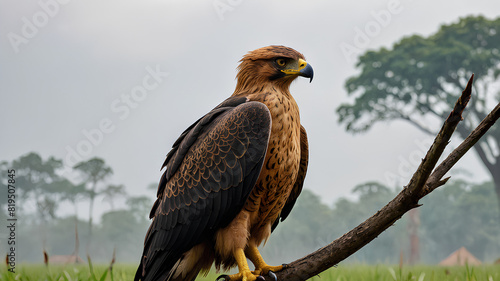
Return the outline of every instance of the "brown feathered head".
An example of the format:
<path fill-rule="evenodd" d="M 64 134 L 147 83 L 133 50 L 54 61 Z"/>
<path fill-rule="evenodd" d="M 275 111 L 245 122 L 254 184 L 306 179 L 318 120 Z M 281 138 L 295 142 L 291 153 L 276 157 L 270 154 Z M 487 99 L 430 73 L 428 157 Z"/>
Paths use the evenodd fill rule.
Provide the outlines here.
<path fill-rule="evenodd" d="M 312 82 L 313 76 L 313 69 L 306 61 L 302 54 L 291 48 L 283 46 L 273 46 L 275 45 L 257 49 L 248 53 L 241 59 L 238 67 L 237 82 L 235 93 L 245 91 L 257 87 L 261 87 L 265 83 L 273 83 L 278 87 L 287 91 L 292 81 L 299 76 L 308 77 Z"/>

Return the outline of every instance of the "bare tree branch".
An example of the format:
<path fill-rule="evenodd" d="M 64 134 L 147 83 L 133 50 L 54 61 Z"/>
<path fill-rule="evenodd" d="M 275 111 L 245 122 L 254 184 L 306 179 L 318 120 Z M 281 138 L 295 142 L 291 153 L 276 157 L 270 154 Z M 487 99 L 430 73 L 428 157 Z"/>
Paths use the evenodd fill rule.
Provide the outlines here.
<path fill-rule="evenodd" d="M 408 211 L 419 206 L 418 201 L 423 197 L 445 183 L 448 179 L 441 179 L 451 168 L 484 134 L 495 122 L 500 116 L 499 104 L 463 142 L 460 146 L 456 149 L 431 173 L 449 141 L 457 125 L 462 119 L 462 113 L 470 99 L 473 74 L 464 91 L 456 103 L 454 108 L 446 120 L 428 152 L 407 186 L 389 203 L 367 220 L 328 245 L 304 257 L 292 262 L 283 270 L 277 273 L 278 280 L 305 280 L 322 272 L 342 261 L 363 247 L 392 225 Z M 267 276 L 265 280 L 272 280 Z"/>
<path fill-rule="evenodd" d="M 487 169 L 493 174 L 495 168 L 494 163 L 491 163 L 487 156 L 490 152 L 492 156 L 494 154 L 490 151 L 485 151 L 485 149 L 479 145 L 477 145 L 473 147 L 476 151 L 481 160 L 484 164 Z M 457 131 L 465 140 L 467 136 L 467 134 L 466 129 L 462 127 L 463 128 L 458 128 Z M 482 142 L 485 143 L 487 142 Z"/>
<path fill-rule="evenodd" d="M 500 102 L 485 118 L 455 150 L 436 168 L 429 178 L 425 188 L 422 197 L 431 192 L 439 186 L 433 186 L 433 184 L 437 183 L 458 161 L 469 149 L 473 147 L 476 143 L 500 117 Z"/>

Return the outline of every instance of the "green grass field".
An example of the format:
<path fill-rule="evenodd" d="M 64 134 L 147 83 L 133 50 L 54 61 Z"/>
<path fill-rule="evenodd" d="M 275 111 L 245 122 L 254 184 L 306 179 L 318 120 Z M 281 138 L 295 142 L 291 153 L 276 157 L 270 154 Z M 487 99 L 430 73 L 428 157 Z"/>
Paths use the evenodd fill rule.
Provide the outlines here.
<path fill-rule="evenodd" d="M 346 265 L 331 269 L 309 280 L 320 281 L 402 281 L 408 280 L 423 281 L 444 281 L 448 280 L 453 281 L 500 281 L 500 265 L 493 265 L 469 267 L 451 267 L 425 266 L 403 267 L 401 271 L 398 266 L 378 265 Z M 53 281 L 71 281 L 82 280 L 103 281 L 107 280 L 116 281 L 127 281 L 132 280 L 136 269 L 135 265 L 115 264 L 111 273 L 106 265 L 100 265 L 90 266 L 86 265 L 76 266 L 50 266 L 47 268 L 43 265 L 29 265 L 27 264 L 18 266 L 16 273 L 7 272 L 5 265 L 1 269 L 0 280 Z M 205 277 L 200 277 L 196 280 L 205 281 L 214 281 L 218 275 L 214 272 Z"/>

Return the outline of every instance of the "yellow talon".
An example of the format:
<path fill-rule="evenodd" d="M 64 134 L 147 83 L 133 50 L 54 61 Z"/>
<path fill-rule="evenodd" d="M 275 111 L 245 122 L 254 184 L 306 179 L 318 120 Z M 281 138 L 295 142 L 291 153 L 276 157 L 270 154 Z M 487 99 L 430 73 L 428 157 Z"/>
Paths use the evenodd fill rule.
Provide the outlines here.
<path fill-rule="evenodd" d="M 246 271 L 242 273 L 243 276 L 241 280 L 244 281 L 255 281 L 257 278 L 257 276 L 253 275 L 251 271 Z"/>
<path fill-rule="evenodd" d="M 247 259 L 244 253 L 244 249 L 239 248 L 234 251 L 234 256 L 238 265 L 239 271 L 239 273 L 227 276 L 232 281 L 240 280 L 243 281 L 254 281 L 257 279 L 258 275 L 254 275 L 250 270 L 247 261 Z"/>
<path fill-rule="evenodd" d="M 281 271 L 284 267 L 282 265 L 278 266 L 270 266 L 266 264 L 259 252 L 257 248 L 251 246 L 247 248 L 247 255 L 245 255 L 245 251 L 240 248 L 236 249 L 233 254 L 235 258 L 238 265 L 239 273 L 234 274 L 230 275 L 223 275 L 216 279 L 218 280 L 233 281 L 253 281 L 257 280 L 259 276 L 264 275 L 268 275 L 270 271 L 275 272 Z M 247 256 L 254 264 L 256 268 L 254 271 L 250 271 L 247 261 Z"/>
<path fill-rule="evenodd" d="M 259 272 L 258 276 L 262 274 L 266 275 L 270 272 L 268 271 L 277 272 L 283 270 L 283 266 L 282 265 L 278 266 L 271 266 L 266 263 L 260 254 L 256 246 L 249 246 L 247 249 L 247 255 L 249 259 L 253 262 L 256 268 L 254 272 L 255 273 Z"/>
<path fill-rule="evenodd" d="M 248 271 L 240 272 L 235 274 L 229 275 L 224 277 L 224 280 L 236 281 L 240 280 L 243 281 L 253 281 L 257 279 L 257 275 L 256 277 L 249 269 Z"/>

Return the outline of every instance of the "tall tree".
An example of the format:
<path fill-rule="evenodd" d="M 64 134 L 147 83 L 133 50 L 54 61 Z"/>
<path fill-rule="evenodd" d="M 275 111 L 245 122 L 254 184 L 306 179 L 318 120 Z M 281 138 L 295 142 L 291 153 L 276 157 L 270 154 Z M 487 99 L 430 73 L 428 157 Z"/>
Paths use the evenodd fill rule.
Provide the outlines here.
<path fill-rule="evenodd" d="M 79 246 L 78 225 L 78 206 L 77 204 L 79 199 L 85 197 L 87 193 L 84 183 L 78 184 L 74 184 L 65 178 L 60 184 L 61 200 L 65 200 L 70 202 L 74 208 L 74 213 L 75 247 L 73 254 L 75 256 L 79 256 Z"/>
<path fill-rule="evenodd" d="M 89 160 L 79 163 L 74 166 L 74 169 L 80 173 L 82 177 L 83 183 L 87 188 L 87 192 L 89 199 L 89 245 L 91 240 L 92 234 L 93 212 L 94 201 L 96 197 L 99 193 L 98 189 L 98 185 L 106 180 L 113 173 L 112 168 L 106 165 L 103 159 L 99 158 L 93 158 Z"/>
<path fill-rule="evenodd" d="M 151 209 L 151 203 L 153 199 L 147 196 L 133 196 L 128 198 L 126 201 L 126 204 L 131 212 L 133 213 L 133 215 L 138 222 L 148 222 L 149 220 L 149 213 Z"/>
<path fill-rule="evenodd" d="M 355 97 L 353 104 L 342 104 L 337 110 L 339 122 L 345 125 L 347 131 L 355 133 L 365 131 L 378 121 L 405 120 L 428 134 L 435 135 L 438 125 L 434 128 L 428 125 L 434 120 L 442 120 L 446 118 L 459 94 L 466 85 L 471 72 L 475 72 L 474 96 L 461 124 L 457 128 L 458 135 L 465 139 L 477 123 L 482 120 L 500 99 L 499 83 L 500 69 L 500 18 L 490 20 L 480 16 L 470 16 L 461 19 L 456 23 L 441 26 L 438 32 L 427 37 L 416 35 L 404 38 L 390 49 L 382 48 L 376 51 L 368 51 L 360 57 L 356 67 L 361 68 L 361 73 L 347 80 L 346 87 L 349 94 Z M 493 126 L 474 148 L 495 182 L 495 190 L 500 205 L 500 126 Z"/>
<path fill-rule="evenodd" d="M 123 185 L 115 185 L 111 184 L 111 185 L 106 186 L 106 188 L 99 193 L 103 196 L 103 200 L 109 202 L 112 211 L 113 209 L 114 211 L 114 200 L 118 197 L 125 197 L 127 193 L 126 194 L 125 186 Z"/>
<path fill-rule="evenodd" d="M 45 226 L 50 218 L 55 218 L 55 213 L 59 203 L 60 191 L 60 184 L 63 180 L 58 174 L 58 170 L 62 168 L 62 161 L 51 156 L 47 160 L 43 160 L 41 156 L 35 152 L 31 152 L 12 161 L 11 168 L 16 170 L 16 191 L 22 197 L 24 202 L 33 202 L 38 222 L 43 244 L 45 244 L 46 238 L 46 231 Z M 25 207 L 31 205 L 28 203 L 24 203 Z"/>
<path fill-rule="evenodd" d="M 74 184 L 67 180 L 63 183 L 65 184 L 65 188 L 61 191 L 62 193 L 61 199 L 64 200 L 68 201 L 73 205 L 75 217 L 75 221 L 78 221 L 78 209 L 77 204 L 81 198 L 85 197 L 88 194 L 85 188 L 85 184 L 83 183 L 78 184 Z"/>

